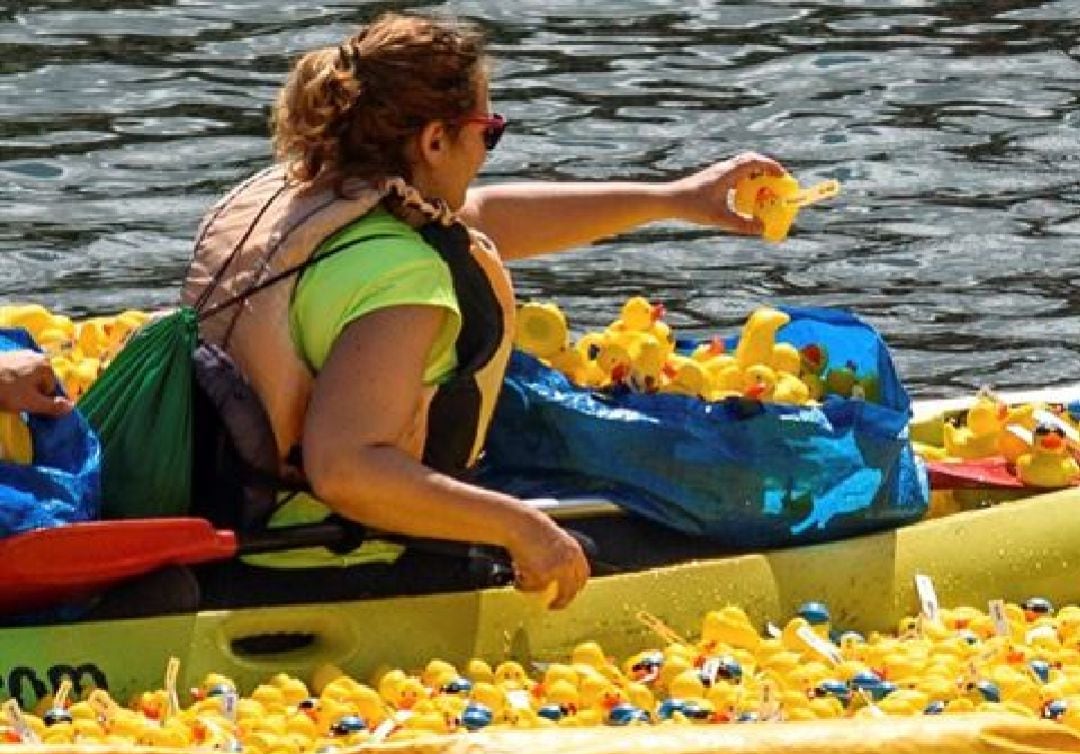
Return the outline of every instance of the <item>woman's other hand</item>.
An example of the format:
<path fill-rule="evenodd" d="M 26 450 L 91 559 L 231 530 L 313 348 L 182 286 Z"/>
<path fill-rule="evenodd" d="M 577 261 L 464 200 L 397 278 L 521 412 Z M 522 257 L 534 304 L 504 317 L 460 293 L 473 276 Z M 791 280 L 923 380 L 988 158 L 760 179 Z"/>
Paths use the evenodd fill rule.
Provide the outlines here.
<path fill-rule="evenodd" d="M 780 177 L 786 174 L 785 169 L 775 160 L 754 152 L 746 152 L 718 163 L 669 184 L 674 213 L 681 219 L 700 224 L 720 227 L 734 233 L 746 235 L 759 235 L 762 231 L 761 220 L 744 217 L 733 210 L 729 201 L 731 193 L 739 181 L 763 174 Z"/>
<path fill-rule="evenodd" d="M 29 349 L 0 353 L 0 412 L 26 412 L 54 417 L 69 413 L 73 407 L 72 401 L 65 397 L 53 395 L 57 386 L 57 378 L 47 357 Z"/>
<path fill-rule="evenodd" d="M 584 552 L 577 541 L 544 514 L 538 513 L 527 525 L 516 532 L 508 548 L 513 561 L 516 577 L 515 584 L 520 591 L 542 593 L 553 583 L 557 585 L 557 590 L 549 606 L 554 609 L 565 608 L 584 586 L 589 576 L 590 570 Z"/>

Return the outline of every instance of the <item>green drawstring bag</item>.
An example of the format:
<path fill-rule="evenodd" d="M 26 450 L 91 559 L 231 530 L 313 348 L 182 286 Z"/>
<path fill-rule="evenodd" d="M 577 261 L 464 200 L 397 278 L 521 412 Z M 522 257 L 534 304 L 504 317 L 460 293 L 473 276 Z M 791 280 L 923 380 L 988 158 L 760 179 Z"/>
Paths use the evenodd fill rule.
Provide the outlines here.
<path fill-rule="evenodd" d="M 102 517 L 107 519 L 186 515 L 191 504 L 192 446 L 193 355 L 198 341 L 196 312 L 190 308 L 181 308 L 140 328 L 79 402 L 79 409 L 99 436 L 102 448 Z"/>

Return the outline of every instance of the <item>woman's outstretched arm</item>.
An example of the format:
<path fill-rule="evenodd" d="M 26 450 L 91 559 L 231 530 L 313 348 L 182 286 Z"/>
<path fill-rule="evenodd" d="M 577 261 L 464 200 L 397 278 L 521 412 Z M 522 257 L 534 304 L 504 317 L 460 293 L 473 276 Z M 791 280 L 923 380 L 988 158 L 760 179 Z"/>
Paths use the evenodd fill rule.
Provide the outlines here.
<path fill-rule="evenodd" d="M 784 168 L 772 159 L 753 153 L 745 153 L 680 179 L 668 182 L 531 182 L 486 186 L 470 190 L 461 213 L 462 219 L 492 237 L 503 259 L 519 259 L 585 245 L 655 221 L 680 220 L 718 227 L 737 234 L 757 234 L 761 232 L 760 221 L 740 216 L 729 207 L 728 195 L 738 181 L 760 173 L 778 176 L 784 175 Z"/>

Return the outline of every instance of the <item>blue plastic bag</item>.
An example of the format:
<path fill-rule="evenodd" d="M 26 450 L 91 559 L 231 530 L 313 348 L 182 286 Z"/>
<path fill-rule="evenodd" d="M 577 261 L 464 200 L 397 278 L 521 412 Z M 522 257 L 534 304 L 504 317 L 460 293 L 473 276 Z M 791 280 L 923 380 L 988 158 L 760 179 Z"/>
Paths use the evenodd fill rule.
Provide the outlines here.
<path fill-rule="evenodd" d="M 100 484 L 101 454 L 98 439 L 79 412 L 75 410 L 64 416 L 56 418 L 29 415 L 28 423 L 33 439 L 33 465 L 22 465 L 0 461 L 0 537 L 40 528 L 44 528 L 96 518 L 100 507 Z M 22 329 L 0 329 L 0 351 L 27 349 L 39 350 L 29 335 Z"/>
<path fill-rule="evenodd" d="M 601 495 L 634 512 L 685 533 L 709 537 L 736 551 L 807 544 L 905 524 L 924 516 L 930 497 L 925 470 L 912 452 L 908 436 L 911 400 L 898 379 L 889 352 L 874 329 L 844 311 L 780 307 L 792 317 L 776 336 L 799 347 L 815 342 L 828 348 L 830 365 L 852 362 L 859 374 L 877 373 L 880 387 L 880 403 L 828 396 L 821 406 L 797 406 L 733 399 L 712 403 L 678 395 L 621 393 L 605 394 L 574 386 L 561 374 L 521 351 L 513 354 L 488 440 L 480 482 L 523 497 Z"/>

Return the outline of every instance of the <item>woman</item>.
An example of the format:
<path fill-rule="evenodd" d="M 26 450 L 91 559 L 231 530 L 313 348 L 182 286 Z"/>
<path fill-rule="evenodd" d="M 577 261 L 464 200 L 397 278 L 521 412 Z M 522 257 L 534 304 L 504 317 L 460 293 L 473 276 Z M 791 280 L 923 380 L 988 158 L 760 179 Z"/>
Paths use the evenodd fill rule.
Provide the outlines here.
<path fill-rule="evenodd" d="M 482 37 L 468 27 L 426 17 L 386 14 L 334 48 L 311 51 L 296 63 L 277 100 L 273 122 L 277 165 L 242 184 L 216 206 L 203 224 L 183 295 L 203 313 L 201 336 L 227 350 L 267 410 L 283 474 L 301 474 L 318 500 L 340 515 L 380 530 L 427 538 L 465 540 L 502 546 L 512 555 L 519 589 L 536 592 L 557 585 L 552 607 L 566 606 L 585 584 L 589 570 L 578 543 L 546 517 L 514 498 L 460 480 L 479 453 L 511 345 L 514 297 L 502 262 L 581 245 L 659 219 L 683 219 L 753 235 L 761 226 L 729 210 L 727 195 L 737 181 L 756 173 L 784 174 L 777 162 L 749 153 L 670 183 L 524 184 L 468 188 L 507 125 L 490 110 Z M 291 501 L 276 516 L 292 522 L 310 518 L 312 501 Z"/>

